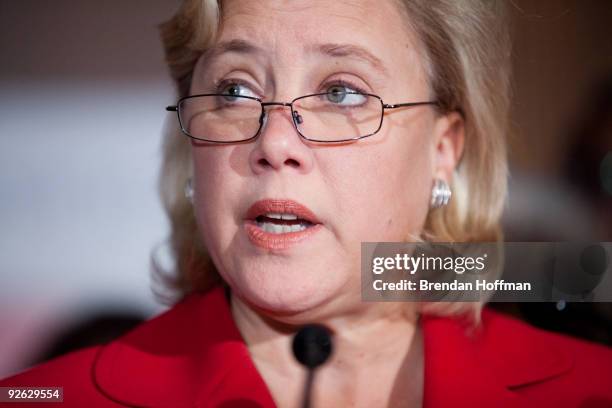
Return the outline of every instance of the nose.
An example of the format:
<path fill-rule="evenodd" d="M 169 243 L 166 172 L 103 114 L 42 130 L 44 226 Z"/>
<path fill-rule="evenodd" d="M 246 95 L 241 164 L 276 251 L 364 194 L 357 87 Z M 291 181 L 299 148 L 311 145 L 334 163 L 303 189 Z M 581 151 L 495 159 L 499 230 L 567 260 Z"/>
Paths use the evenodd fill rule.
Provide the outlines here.
<path fill-rule="evenodd" d="M 249 158 L 250 166 L 255 174 L 260 174 L 269 171 L 293 170 L 302 173 L 307 173 L 312 169 L 313 161 L 312 150 L 298 134 L 294 125 L 290 108 L 282 105 L 266 106 L 261 129 Z M 293 118 L 300 123 L 301 117 Z"/>

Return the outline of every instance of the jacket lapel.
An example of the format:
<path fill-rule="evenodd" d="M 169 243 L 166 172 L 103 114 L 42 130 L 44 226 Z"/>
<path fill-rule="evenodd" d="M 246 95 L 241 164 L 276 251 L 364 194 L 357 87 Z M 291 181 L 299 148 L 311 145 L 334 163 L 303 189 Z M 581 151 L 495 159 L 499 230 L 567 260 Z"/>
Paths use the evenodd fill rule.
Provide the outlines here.
<path fill-rule="evenodd" d="M 572 366 L 572 360 L 561 351 L 544 344 L 533 328 L 485 309 L 482 316 L 482 323 L 479 328 L 470 330 L 458 320 L 429 317 L 424 319 L 425 367 L 424 407 L 460 407 L 489 406 L 502 407 L 530 406 L 529 401 L 518 391 L 521 387 L 552 379 L 570 370 Z"/>

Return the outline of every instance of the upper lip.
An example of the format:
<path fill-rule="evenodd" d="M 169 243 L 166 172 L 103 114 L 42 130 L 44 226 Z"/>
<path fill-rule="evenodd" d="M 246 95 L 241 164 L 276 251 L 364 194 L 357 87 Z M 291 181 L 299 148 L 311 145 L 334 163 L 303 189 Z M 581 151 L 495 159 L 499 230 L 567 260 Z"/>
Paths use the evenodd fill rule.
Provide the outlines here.
<path fill-rule="evenodd" d="M 254 202 L 249 208 L 246 215 L 246 219 L 254 220 L 259 216 L 269 213 L 277 213 L 294 214 L 300 219 L 305 220 L 313 224 L 320 224 L 320 222 L 314 213 L 307 207 L 293 200 L 283 199 L 265 199 Z"/>

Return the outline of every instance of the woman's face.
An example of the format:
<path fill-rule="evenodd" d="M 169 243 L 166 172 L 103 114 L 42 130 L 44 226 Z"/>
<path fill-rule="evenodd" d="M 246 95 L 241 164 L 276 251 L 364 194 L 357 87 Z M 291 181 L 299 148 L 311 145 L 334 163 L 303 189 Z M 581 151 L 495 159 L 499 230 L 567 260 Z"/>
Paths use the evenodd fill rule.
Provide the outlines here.
<path fill-rule="evenodd" d="M 256 307 L 278 315 L 285 315 L 314 310 L 335 310 L 357 304 L 360 296 L 360 246 L 363 241 L 405 241 L 419 234 L 426 218 L 433 177 L 448 178 L 456 160 L 460 137 L 449 117 L 439 116 L 428 106 L 386 111 L 381 130 L 374 136 L 351 143 L 336 145 L 317 145 L 302 139 L 295 130 L 289 107 L 273 106 L 267 108 L 267 120 L 258 138 L 252 142 L 229 145 L 193 144 L 195 210 L 198 224 L 206 246 L 221 275 L 239 297 Z M 431 97 L 423 64 L 416 43 L 393 1 L 243 1 L 223 1 L 223 24 L 211 58 L 201 58 L 195 69 L 190 93 L 233 92 L 270 101 L 288 102 L 299 96 L 346 87 L 348 91 L 358 90 L 378 95 L 387 103 L 428 101 Z M 278 212 L 312 221 L 286 233 L 280 224 L 300 222 L 274 220 Z"/>

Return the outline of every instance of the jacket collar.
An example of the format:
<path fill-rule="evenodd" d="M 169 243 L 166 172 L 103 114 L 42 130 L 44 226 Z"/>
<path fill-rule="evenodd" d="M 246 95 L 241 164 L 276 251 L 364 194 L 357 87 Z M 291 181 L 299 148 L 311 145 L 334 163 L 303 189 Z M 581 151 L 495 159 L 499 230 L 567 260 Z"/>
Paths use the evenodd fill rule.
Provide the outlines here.
<path fill-rule="evenodd" d="M 205 294 L 192 294 L 165 313 L 141 325 L 123 337 L 100 348 L 92 368 L 92 379 L 96 387 L 110 399 L 128 406 L 163 407 L 227 406 L 233 402 L 237 406 L 275 406 L 266 385 L 254 366 L 246 346 L 233 322 L 228 302 L 222 288 L 216 288 Z M 448 318 L 423 318 L 423 327 L 425 358 L 424 389 L 424 407 L 448 406 L 451 401 L 454 406 L 516 406 L 525 405 L 519 394 L 512 392 L 517 388 L 549 379 L 568 371 L 572 364 L 570 358 L 533 335 L 535 330 L 515 321 L 484 310 L 481 329 L 470 332 L 458 321 Z"/>

